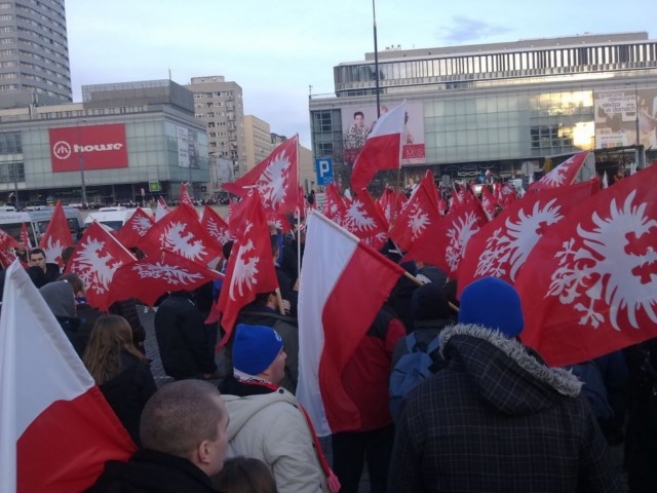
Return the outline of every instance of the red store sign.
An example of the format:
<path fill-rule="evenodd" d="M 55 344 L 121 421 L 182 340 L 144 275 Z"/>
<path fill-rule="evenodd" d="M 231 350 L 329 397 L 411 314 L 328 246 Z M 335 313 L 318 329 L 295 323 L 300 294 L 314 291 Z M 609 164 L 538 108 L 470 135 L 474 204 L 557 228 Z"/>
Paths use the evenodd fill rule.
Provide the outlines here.
<path fill-rule="evenodd" d="M 81 126 L 60 128 L 54 128 L 49 130 L 51 160 L 53 172 L 61 172 L 78 171 L 82 168 L 89 170 L 111 169 L 128 167 L 127 149 L 124 124 L 109 124 L 107 125 Z"/>

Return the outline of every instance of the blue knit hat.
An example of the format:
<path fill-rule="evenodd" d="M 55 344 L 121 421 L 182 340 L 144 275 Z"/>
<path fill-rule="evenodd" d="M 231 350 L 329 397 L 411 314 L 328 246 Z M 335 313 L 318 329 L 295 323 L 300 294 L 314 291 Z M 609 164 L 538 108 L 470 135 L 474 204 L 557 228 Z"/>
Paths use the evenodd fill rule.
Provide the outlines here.
<path fill-rule="evenodd" d="M 498 330 L 508 338 L 516 337 L 520 334 L 524 326 L 523 316 L 520 298 L 514 287 L 500 279 L 492 277 L 486 277 L 475 281 L 466 287 L 463 291 L 460 298 L 460 307 L 458 321 L 462 324 L 477 324 L 493 330 Z"/>
<path fill-rule="evenodd" d="M 268 368 L 274 361 L 283 348 L 283 341 L 280 335 L 272 328 L 265 326 L 257 326 L 253 325 L 239 324 L 237 327 L 232 351 L 233 363 L 234 368 L 239 371 L 253 376 L 258 375 Z"/>

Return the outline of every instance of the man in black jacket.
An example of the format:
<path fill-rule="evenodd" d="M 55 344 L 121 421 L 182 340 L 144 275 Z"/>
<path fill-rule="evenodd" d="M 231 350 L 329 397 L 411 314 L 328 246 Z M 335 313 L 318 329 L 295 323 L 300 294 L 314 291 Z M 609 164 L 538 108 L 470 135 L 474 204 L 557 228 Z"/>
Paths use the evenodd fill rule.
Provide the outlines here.
<path fill-rule="evenodd" d="M 48 263 L 47 264 L 45 250 L 37 248 L 31 251 L 29 256 L 30 262 L 30 266 L 27 270 L 29 276 L 37 288 L 40 288 L 47 284 L 56 280 L 60 275 L 60 270 L 58 265 L 53 263 Z"/>
<path fill-rule="evenodd" d="M 204 316 L 197 308 L 191 298 L 191 293 L 181 291 L 169 294 L 160 305 L 154 319 L 155 332 L 161 359 L 166 374 L 176 379 L 200 378 L 209 379 L 213 377 L 217 369 L 214 357 L 217 338 L 216 324 L 206 325 Z"/>
<path fill-rule="evenodd" d="M 581 382 L 567 370 L 546 367 L 538 354 L 516 340 L 524 327 L 519 295 L 511 285 L 496 278 L 483 278 L 466 287 L 460 298 L 459 324 L 441 330 L 440 347 L 448 366 L 422 383 L 410 394 L 398 424 L 389 474 L 388 492 L 503 492 L 556 491 L 564 493 L 591 492 L 599 493 L 624 491 L 619 474 L 595 419 L 581 391 Z"/>
<path fill-rule="evenodd" d="M 168 493 L 180 492 L 193 493 L 208 493 L 214 491 L 210 478 L 222 470 L 227 444 L 228 413 L 218 390 L 208 382 L 188 380 L 165 385 L 152 396 L 144 408 L 141 419 L 140 432 L 143 449 L 135 453 L 128 462 L 110 461 L 106 463 L 104 471 L 94 486 L 88 491 L 92 493 L 135 493 L 139 492 Z"/>

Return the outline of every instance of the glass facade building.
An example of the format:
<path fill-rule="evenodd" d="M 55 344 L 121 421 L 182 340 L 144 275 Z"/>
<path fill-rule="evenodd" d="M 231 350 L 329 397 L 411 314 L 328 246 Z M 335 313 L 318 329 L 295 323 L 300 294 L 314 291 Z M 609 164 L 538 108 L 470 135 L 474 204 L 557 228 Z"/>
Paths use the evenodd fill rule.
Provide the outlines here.
<path fill-rule="evenodd" d="M 197 197 L 204 197 L 202 188 L 209 180 L 207 136 L 204 124 L 194 118 L 192 92 L 168 80 L 103 86 L 83 86 L 86 102 L 52 106 L 0 110 L 0 197 L 18 190 L 21 203 L 42 202 L 49 196 L 62 199 L 64 203 L 81 201 L 81 170 L 83 170 L 88 202 L 103 204 L 119 201 L 133 201 L 144 192 L 147 198 L 162 196 L 172 198 L 178 197 L 181 182 L 191 182 Z M 73 155 L 68 163 L 54 155 L 67 145 Z M 104 153 L 111 157 L 97 164 L 98 157 Z M 116 159 L 111 153 L 117 150 Z"/>
<path fill-rule="evenodd" d="M 379 77 L 381 112 L 406 100 L 408 113 L 404 132 L 411 136 L 405 140 L 403 167 L 406 182 L 415 181 L 430 166 L 436 177 L 465 178 L 489 169 L 503 177 L 525 177 L 541 169 L 545 158 L 570 154 L 582 150 L 596 150 L 598 155 L 610 155 L 616 150 L 633 148 L 634 152 L 620 158 L 644 161 L 657 147 L 657 41 L 649 40 L 646 32 L 614 35 L 589 35 L 566 38 L 521 41 L 513 43 L 416 50 L 388 50 L 379 54 Z M 355 127 L 357 113 L 363 113 L 368 132 L 376 118 L 376 74 L 373 54 L 367 54 L 365 61 L 344 63 L 334 68 L 335 96 L 311 96 L 310 103 L 313 151 L 316 157 L 332 156 L 338 168 L 353 163 L 348 135 Z"/>

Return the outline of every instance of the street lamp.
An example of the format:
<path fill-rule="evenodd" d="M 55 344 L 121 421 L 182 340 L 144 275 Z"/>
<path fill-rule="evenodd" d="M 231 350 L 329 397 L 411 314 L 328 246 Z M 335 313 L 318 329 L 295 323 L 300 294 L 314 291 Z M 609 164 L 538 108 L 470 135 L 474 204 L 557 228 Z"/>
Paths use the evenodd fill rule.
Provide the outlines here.
<path fill-rule="evenodd" d="M 81 185 L 81 198 L 83 210 L 86 206 L 87 201 L 86 196 L 86 190 L 84 168 L 84 154 L 82 151 L 83 146 L 81 143 L 81 138 L 80 123 L 86 122 L 86 120 L 78 120 L 77 125 L 78 156 L 78 161 L 80 173 Z"/>

